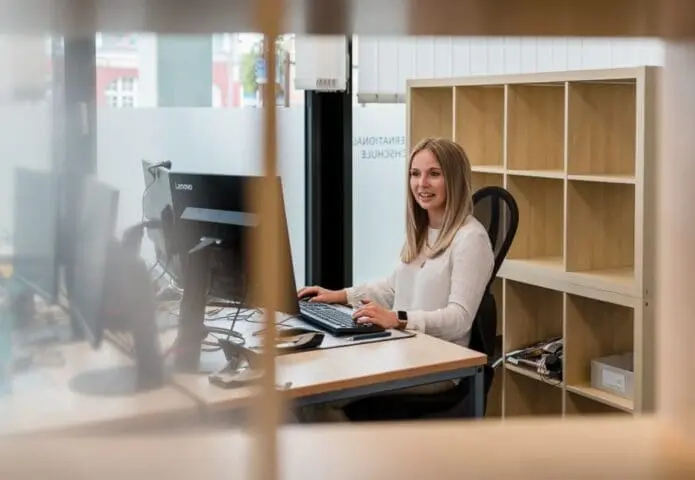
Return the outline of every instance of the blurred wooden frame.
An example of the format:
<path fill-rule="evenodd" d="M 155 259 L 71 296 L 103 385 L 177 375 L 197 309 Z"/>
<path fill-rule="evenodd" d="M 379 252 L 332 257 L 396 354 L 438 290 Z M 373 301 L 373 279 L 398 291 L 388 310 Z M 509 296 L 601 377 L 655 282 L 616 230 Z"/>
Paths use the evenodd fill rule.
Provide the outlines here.
<path fill-rule="evenodd" d="M 260 228 L 252 229 L 252 242 L 251 285 L 259 291 L 251 291 L 251 298 L 260 300 L 259 304 L 265 309 L 264 316 L 267 326 L 264 332 L 264 346 L 262 354 L 263 374 L 261 378 L 261 389 L 254 413 L 252 424 L 255 428 L 252 469 L 257 478 L 272 479 L 277 477 L 277 460 L 278 452 L 276 435 L 277 427 L 280 422 L 281 400 L 275 384 L 275 342 L 276 334 L 275 311 L 282 303 L 279 299 L 282 292 L 289 291 L 283 285 L 288 277 L 285 262 L 280 262 L 282 245 L 280 241 L 281 215 L 279 208 L 283 208 L 276 180 L 278 173 L 276 88 L 262 88 L 262 142 L 264 182 L 260 192 L 251 191 L 249 201 L 261 215 Z M 269 85 L 275 87 L 277 49 L 273 47 L 280 32 L 279 18 L 283 8 L 282 2 L 277 0 L 258 0 L 257 5 L 259 22 L 263 25 L 264 43 L 264 54 Z"/>
<path fill-rule="evenodd" d="M 588 36 L 687 37 L 695 34 L 695 4 L 686 0 L 367 0 L 283 0 L 284 9 L 275 11 L 278 32 L 322 34 L 396 35 Z M 45 0 L 41 2 L 27 2 L 23 0 L 0 0 L 0 32 L 21 32 L 28 33 L 52 31 L 74 36 L 90 34 L 100 31 L 146 31 L 166 33 L 266 32 L 268 24 L 258 15 L 258 2 L 242 0 L 135 0 L 120 2 L 101 0 Z"/>
<path fill-rule="evenodd" d="M 17 32 L 54 30 L 68 35 L 83 35 L 101 31 L 150 31 L 162 33 L 202 33 L 240 31 L 256 31 L 265 34 L 269 45 L 280 32 L 324 34 L 356 33 L 361 34 L 586 36 L 651 36 L 682 40 L 695 35 L 695 3 L 691 0 L 329 0 L 260 0 L 255 2 L 238 0 L 137 0 L 126 2 L 95 0 L 28 2 L 20 0 L 0 0 L 0 30 Z M 263 363 L 266 374 L 256 410 L 255 423 L 258 441 L 254 457 L 254 471 L 257 478 L 269 479 L 277 477 L 278 469 L 276 433 L 281 409 L 274 382 L 274 328 L 267 328 Z M 279 281 L 285 278 L 281 262 L 276 261 L 278 250 L 277 222 L 264 222 L 264 226 L 254 239 L 253 270 L 255 277 L 264 279 L 262 295 L 265 304 L 271 306 L 281 288 Z M 660 389 L 673 389 L 668 402 L 672 409 L 667 413 L 677 421 L 692 426 L 692 418 L 687 415 L 693 408 L 687 404 L 695 392 L 691 358 L 688 367 L 677 379 L 675 373 L 661 380 Z M 277 144 L 274 89 L 264 89 L 263 130 L 264 171 L 271 183 L 277 173 Z M 544 440 L 566 442 L 566 456 L 557 452 L 552 464 L 571 461 L 578 465 L 593 461 L 577 453 L 591 441 L 591 437 L 563 438 L 562 421 L 558 421 L 553 435 Z M 265 218 L 278 218 L 277 189 L 264 187 L 260 198 L 252 198 Z M 661 349 L 658 359 L 672 362 L 689 360 L 687 343 L 676 342 L 668 356 Z M 274 78 L 275 50 L 266 48 L 268 78 Z M 691 311 L 678 320 L 662 318 L 671 330 L 693 315 Z M 505 436 L 501 436 L 496 443 L 485 445 L 485 449 L 504 449 Z M 683 115 L 680 119 L 690 126 L 695 120 L 695 115 Z M 686 152 L 695 153 L 695 141 L 687 140 Z M 678 153 L 678 165 L 682 171 L 685 155 Z M 379 456 L 379 445 L 373 445 L 373 455 Z M 679 313 L 677 305 L 668 313 Z M 451 445 L 454 456 L 458 445 Z M 676 253 L 671 253 L 669 267 Z"/>

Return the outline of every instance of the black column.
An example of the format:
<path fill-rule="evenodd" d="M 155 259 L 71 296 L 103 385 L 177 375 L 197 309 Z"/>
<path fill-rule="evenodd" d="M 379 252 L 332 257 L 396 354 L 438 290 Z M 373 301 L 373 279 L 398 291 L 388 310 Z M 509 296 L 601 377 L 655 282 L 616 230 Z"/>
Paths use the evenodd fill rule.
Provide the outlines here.
<path fill-rule="evenodd" d="M 347 89 L 343 92 L 306 92 L 306 243 L 306 285 L 320 285 L 333 290 L 352 285 L 352 255 L 353 251 L 352 212 L 352 99 L 351 68 L 348 68 Z M 351 53 L 352 45 L 348 38 L 347 49 L 347 67 L 352 65 Z"/>
<path fill-rule="evenodd" d="M 54 46 L 52 54 L 53 76 L 52 96 L 53 100 L 53 164 L 61 179 L 59 250 L 65 276 L 65 288 L 70 294 L 72 281 L 72 264 L 78 219 L 82 202 L 81 192 L 82 180 L 88 175 L 96 172 L 97 165 L 96 122 L 96 61 L 94 36 L 78 38 L 54 39 Z M 73 318 L 73 333 L 80 338 L 81 329 Z"/>

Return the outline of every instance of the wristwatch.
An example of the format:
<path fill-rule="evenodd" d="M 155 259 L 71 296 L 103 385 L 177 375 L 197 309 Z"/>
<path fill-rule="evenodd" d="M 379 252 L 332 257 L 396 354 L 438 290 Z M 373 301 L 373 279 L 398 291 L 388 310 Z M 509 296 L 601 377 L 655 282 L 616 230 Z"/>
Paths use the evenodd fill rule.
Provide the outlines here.
<path fill-rule="evenodd" d="M 397 327 L 395 328 L 399 330 L 403 330 L 407 327 L 408 317 L 407 312 L 403 311 L 397 311 L 397 314 L 399 322 Z"/>

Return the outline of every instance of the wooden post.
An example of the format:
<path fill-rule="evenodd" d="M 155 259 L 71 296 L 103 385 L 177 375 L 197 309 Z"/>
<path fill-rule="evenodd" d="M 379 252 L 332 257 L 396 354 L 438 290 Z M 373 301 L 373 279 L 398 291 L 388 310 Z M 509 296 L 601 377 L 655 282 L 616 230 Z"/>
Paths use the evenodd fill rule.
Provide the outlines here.
<path fill-rule="evenodd" d="M 661 83 L 660 136 L 660 154 L 656 166 L 657 188 L 657 201 L 655 206 L 656 258 L 656 291 L 655 306 L 657 362 L 657 412 L 695 440 L 695 364 L 692 351 L 695 347 L 695 296 L 692 291 L 695 268 L 695 211 L 692 191 L 695 178 L 695 137 L 692 132 L 695 125 L 695 83 L 692 78 L 695 71 L 695 42 L 687 41 L 666 42 L 666 63 Z"/>
<path fill-rule="evenodd" d="M 252 262 L 251 275 L 252 289 L 251 296 L 254 303 L 262 305 L 267 326 L 264 333 L 262 359 L 263 374 L 260 383 L 259 397 L 255 403 L 253 423 L 254 434 L 253 463 L 253 478 L 261 480 L 274 480 L 278 475 L 277 428 L 280 420 L 281 400 L 275 384 L 276 329 L 275 318 L 281 292 L 288 291 L 283 287 L 287 276 L 286 267 L 280 260 L 280 240 L 283 236 L 279 234 L 281 202 L 277 182 L 277 146 L 275 88 L 263 88 L 263 122 L 262 133 L 263 171 L 264 175 L 259 183 L 259 188 L 248 193 L 251 203 L 260 214 L 260 226 L 254 229 L 251 245 Z M 283 0 L 259 0 L 258 22 L 265 36 L 264 47 L 268 82 L 274 81 L 276 74 L 276 50 L 274 46 L 279 31 Z"/>

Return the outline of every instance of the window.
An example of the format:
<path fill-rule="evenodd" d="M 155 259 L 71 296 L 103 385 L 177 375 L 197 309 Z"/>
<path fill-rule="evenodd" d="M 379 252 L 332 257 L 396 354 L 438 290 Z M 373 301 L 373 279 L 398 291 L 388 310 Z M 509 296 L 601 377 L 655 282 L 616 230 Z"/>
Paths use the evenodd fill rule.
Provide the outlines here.
<path fill-rule="evenodd" d="M 105 107 L 98 111 L 98 173 L 100 178 L 120 190 L 117 230 L 119 234 L 142 219 L 142 194 L 145 187 L 141 159 L 153 162 L 171 161 L 174 169 L 181 171 L 236 175 L 255 175 L 263 172 L 262 134 L 262 111 L 256 108 L 238 108 L 244 105 L 243 91 L 239 75 L 239 61 L 263 38 L 259 35 L 222 33 L 217 37 L 221 48 L 233 40 L 235 47 L 228 55 L 213 51 L 210 56 L 202 56 L 208 36 L 159 36 L 154 34 L 140 35 L 139 41 L 140 48 L 134 58 L 124 55 L 112 55 L 111 67 L 123 69 L 115 78 L 113 73 L 103 82 L 102 93 Z M 278 112 L 278 142 L 279 160 L 296 281 L 299 286 L 305 282 L 304 107 L 293 103 L 289 108 L 280 108 Z M 149 266 L 155 261 L 153 242 L 143 241 L 142 255 Z M 191 106 L 191 99 L 199 95 L 201 99 L 198 106 Z M 211 105 L 207 105 L 203 93 L 211 96 Z M 137 73 L 126 73 L 126 69 L 137 69 Z"/>
<path fill-rule="evenodd" d="M 132 108 L 136 106 L 137 86 L 137 79 L 132 77 L 121 77 L 109 83 L 106 88 L 107 104 L 113 108 Z"/>
<path fill-rule="evenodd" d="M 121 81 L 121 87 L 123 92 L 133 92 L 134 90 L 134 79 L 132 78 L 122 78 Z"/>
<path fill-rule="evenodd" d="M 353 108 L 353 284 L 381 278 L 391 273 L 399 260 L 399 255 L 405 236 L 406 181 L 404 176 L 407 160 L 405 123 L 406 109 L 404 104 L 372 105 Z"/>

